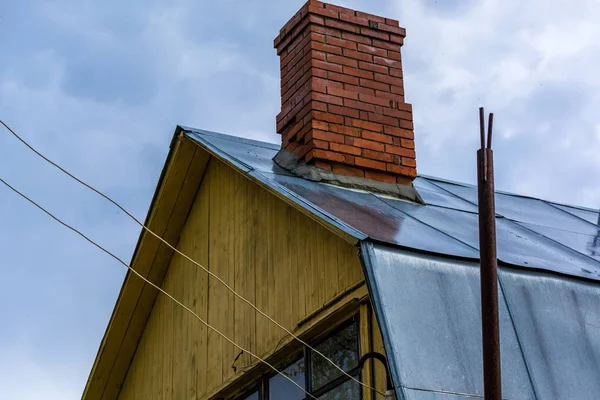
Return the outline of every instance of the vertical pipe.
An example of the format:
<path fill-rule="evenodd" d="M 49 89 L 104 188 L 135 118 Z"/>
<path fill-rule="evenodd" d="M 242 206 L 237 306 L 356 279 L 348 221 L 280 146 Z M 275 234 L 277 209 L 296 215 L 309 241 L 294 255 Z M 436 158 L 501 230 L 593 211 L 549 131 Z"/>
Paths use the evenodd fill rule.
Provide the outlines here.
<path fill-rule="evenodd" d="M 477 153 L 478 165 L 478 197 L 479 219 L 480 271 L 483 356 L 484 400 L 501 400 L 500 336 L 499 329 L 498 293 L 496 241 L 494 186 L 493 153 L 491 149 L 491 128 L 488 134 L 488 147 L 483 146 Z M 481 127 L 483 137 L 483 112 L 480 108 Z M 492 120 L 490 118 L 490 129 Z"/>

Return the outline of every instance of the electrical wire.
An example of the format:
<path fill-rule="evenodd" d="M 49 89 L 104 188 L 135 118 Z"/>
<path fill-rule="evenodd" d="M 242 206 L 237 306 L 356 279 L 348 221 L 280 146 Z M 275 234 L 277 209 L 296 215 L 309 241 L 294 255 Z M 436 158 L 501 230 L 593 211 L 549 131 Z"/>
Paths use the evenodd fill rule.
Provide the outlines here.
<path fill-rule="evenodd" d="M 30 198 L 12 186 L 0 176 L 0 182 L 29 202 L 45 213 L 57 222 L 74 232 L 99 249 L 110 256 L 123 265 L 149 285 L 156 289 L 192 315 L 208 328 L 215 332 L 231 344 L 243 352 L 247 353 L 266 365 L 278 374 L 282 376 L 303 391 L 307 395 L 313 399 L 317 400 L 317 398 L 308 392 L 292 379 L 265 360 L 257 355 L 239 345 L 217 329 L 212 326 L 192 310 L 163 289 L 146 278 L 139 273 L 133 268 L 117 256 L 94 241 L 72 226 L 64 222 Z"/>
<path fill-rule="evenodd" d="M 247 304 L 257 312 L 284 331 L 293 338 L 327 361 L 344 375 L 368 390 L 374 391 L 385 398 L 385 394 L 355 378 L 318 350 L 294 334 L 288 329 L 261 310 L 250 301 L 238 293 L 220 277 L 203 266 L 199 263 L 180 251 L 157 234 L 151 230 L 143 223 L 129 212 L 117 202 L 97 189 L 78 178 L 59 165 L 48 158 L 32 146 L 7 125 L 4 121 L 0 120 L 0 122 L 9 132 L 33 152 L 46 161 L 76 181 L 99 195 L 111 203 L 118 208 L 149 233 L 165 244 L 176 253 L 200 268 L 218 281 L 228 290 L 238 298 Z"/>

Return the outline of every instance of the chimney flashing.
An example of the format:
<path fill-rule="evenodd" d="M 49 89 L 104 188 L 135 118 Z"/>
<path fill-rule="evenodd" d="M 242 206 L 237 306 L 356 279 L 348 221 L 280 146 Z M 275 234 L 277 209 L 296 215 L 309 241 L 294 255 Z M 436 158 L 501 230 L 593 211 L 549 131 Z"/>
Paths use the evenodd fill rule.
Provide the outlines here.
<path fill-rule="evenodd" d="M 326 183 L 353 189 L 364 190 L 364 191 L 377 193 L 382 195 L 421 204 L 426 204 L 417 191 L 412 182 L 400 183 L 389 183 L 363 177 L 337 173 L 320 168 L 315 165 L 309 164 L 297 156 L 295 152 L 282 149 L 276 155 L 273 159 L 279 166 L 291 172 L 295 175 L 311 181 Z"/>

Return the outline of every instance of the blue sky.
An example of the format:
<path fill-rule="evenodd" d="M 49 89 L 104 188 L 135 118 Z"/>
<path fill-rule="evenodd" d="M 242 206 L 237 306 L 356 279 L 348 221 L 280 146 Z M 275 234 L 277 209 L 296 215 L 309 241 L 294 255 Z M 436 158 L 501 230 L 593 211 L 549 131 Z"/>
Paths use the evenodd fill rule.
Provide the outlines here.
<path fill-rule="evenodd" d="M 25 0 L 0 2 L 0 117 L 54 160 L 118 200 L 142 220 L 146 214 L 175 126 L 179 124 L 278 143 L 274 119 L 279 110 L 279 62 L 271 43 L 280 28 L 304 2 L 271 0 L 171 1 L 55 1 Z M 600 75 L 596 72 L 600 61 L 600 2 L 585 0 L 572 4 L 559 0 L 506 1 L 339 0 L 337 4 L 397 19 L 408 29 L 403 52 L 407 101 L 413 104 L 419 173 L 474 183 L 479 105 L 495 113 L 495 153 L 498 189 L 596 208 L 600 206 Z M 3 278 L 0 296 L 0 399 L 79 399 L 125 273 L 124 268 L 0 186 L 0 268 Z M 128 261 L 140 231 L 134 222 L 33 155 L 5 131 L 0 129 L 0 175 Z"/>

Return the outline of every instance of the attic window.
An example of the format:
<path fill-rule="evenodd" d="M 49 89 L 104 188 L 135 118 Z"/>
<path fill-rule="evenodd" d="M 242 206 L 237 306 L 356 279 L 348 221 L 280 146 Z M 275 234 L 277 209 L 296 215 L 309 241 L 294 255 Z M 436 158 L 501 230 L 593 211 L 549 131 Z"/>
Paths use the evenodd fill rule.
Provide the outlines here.
<path fill-rule="evenodd" d="M 328 362 L 308 348 L 304 348 L 302 356 L 289 364 L 280 367 L 281 371 L 304 389 L 320 399 L 329 400 L 357 400 L 361 398 L 361 390 L 359 385 L 341 372 Z M 359 372 L 357 367 L 360 356 L 359 351 L 359 338 L 357 321 L 353 319 L 343 325 L 315 346 L 322 353 L 355 378 L 359 379 Z M 251 390 L 237 400 L 305 400 L 308 396 L 281 375 L 269 374 L 253 385 Z"/>

